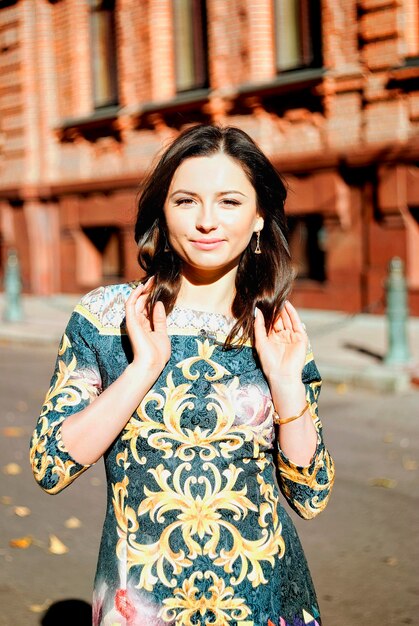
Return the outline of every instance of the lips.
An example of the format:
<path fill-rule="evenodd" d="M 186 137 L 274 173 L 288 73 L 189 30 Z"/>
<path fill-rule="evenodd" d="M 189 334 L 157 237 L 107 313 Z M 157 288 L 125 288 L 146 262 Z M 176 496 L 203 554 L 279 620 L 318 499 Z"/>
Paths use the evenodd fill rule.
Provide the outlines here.
<path fill-rule="evenodd" d="M 222 239 L 202 239 L 198 240 L 193 240 L 192 239 L 193 243 L 211 244 L 221 242 L 224 240 Z"/>
<path fill-rule="evenodd" d="M 200 249 L 203 250 L 211 250 L 216 248 L 220 246 L 224 241 L 223 239 L 201 239 L 199 240 L 192 240 L 191 242 L 195 247 Z"/>

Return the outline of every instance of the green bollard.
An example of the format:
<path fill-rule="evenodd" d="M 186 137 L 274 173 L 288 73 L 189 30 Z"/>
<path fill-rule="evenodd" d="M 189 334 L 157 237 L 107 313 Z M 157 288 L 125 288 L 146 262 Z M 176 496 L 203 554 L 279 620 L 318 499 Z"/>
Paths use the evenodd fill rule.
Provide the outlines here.
<path fill-rule="evenodd" d="M 404 268 L 403 261 L 398 257 L 393 257 L 389 264 L 389 274 L 386 283 L 386 300 L 387 304 L 386 311 L 388 335 L 388 349 L 385 358 L 386 365 L 405 365 L 409 363 L 411 358 L 408 344 L 407 325 L 408 317 L 407 294 L 407 287 L 404 275 Z"/>
<path fill-rule="evenodd" d="M 17 252 L 13 249 L 9 250 L 7 259 L 4 282 L 5 290 L 5 309 L 3 315 L 3 320 L 11 322 L 22 321 L 23 317 L 21 294 L 21 280 L 19 262 Z"/>

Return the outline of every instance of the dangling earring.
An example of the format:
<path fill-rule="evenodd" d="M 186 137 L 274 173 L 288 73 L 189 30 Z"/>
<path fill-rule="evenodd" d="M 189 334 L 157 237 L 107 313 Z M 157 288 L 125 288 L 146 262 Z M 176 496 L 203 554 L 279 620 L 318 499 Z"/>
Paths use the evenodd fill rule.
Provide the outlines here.
<path fill-rule="evenodd" d="M 170 248 L 167 242 L 166 242 L 164 250 L 164 252 L 170 252 Z"/>
<path fill-rule="evenodd" d="M 257 234 L 256 245 L 254 252 L 256 254 L 261 254 L 262 252 L 261 248 L 260 247 L 260 231 L 257 231 L 256 236 Z"/>

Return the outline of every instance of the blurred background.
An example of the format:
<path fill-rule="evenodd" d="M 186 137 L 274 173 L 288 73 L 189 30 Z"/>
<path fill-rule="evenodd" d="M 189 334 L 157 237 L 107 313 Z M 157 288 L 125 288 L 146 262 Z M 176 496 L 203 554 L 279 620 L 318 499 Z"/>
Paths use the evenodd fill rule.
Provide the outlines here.
<path fill-rule="evenodd" d="M 154 158 L 183 127 L 200 122 L 240 126 L 256 140 L 288 182 L 289 241 L 298 274 L 292 297 L 307 326 L 324 384 L 321 406 L 326 438 L 337 465 L 335 492 L 325 513 L 308 524 L 296 519 L 317 588 L 325 626 L 419 624 L 419 491 L 418 487 L 419 411 L 419 6 L 414 0 L 0 0 L 0 307 L 0 387 L 2 394 L 0 413 L 0 624 L 6 626 L 87 624 L 92 583 L 105 505 L 105 481 L 100 464 L 79 479 L 76 485 L 53 499 L 41 492 L 32 479 L 27 459 L 28 441 L 49 383 L 60 335 L 79 296 L 100 285 L 139 278 L 133 231 L 136 193 Z"/>

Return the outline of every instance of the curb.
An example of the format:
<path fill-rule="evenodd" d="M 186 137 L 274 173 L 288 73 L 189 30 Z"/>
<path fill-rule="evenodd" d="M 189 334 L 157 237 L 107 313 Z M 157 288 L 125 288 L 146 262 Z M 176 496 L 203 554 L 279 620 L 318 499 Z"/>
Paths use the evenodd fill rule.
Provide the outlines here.
<path fill-rule="evenodd" d="M 345 384 L 353 387 L 386 393 L 402 393 L 410 390 L 414 388 L 412 384 L 412 376 L 409 371 L 390 368 L 384 365 L 380 366 L 369 366 L 363 369 L 338 365 L 325 364 L 319 361 L 318 366 L 323 381 L 334 385 Z"/>

